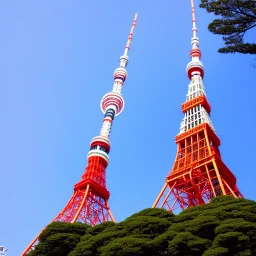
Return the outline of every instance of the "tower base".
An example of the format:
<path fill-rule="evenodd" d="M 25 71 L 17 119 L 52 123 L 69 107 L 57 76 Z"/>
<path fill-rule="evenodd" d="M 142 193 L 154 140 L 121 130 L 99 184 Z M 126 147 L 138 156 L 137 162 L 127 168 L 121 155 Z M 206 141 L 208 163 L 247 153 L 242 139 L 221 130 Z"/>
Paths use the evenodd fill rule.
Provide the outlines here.
<path fill-rule="evenodd" d="M 183 171 L 172 173 L 166 178 L 166 181 L 160 193 L 152 207 L 155 208 L 162 208 L 177 213 L 192 206 L 208 203 L 212 198 L 221 195 L 232 195 L 236 198 L 243 197 L 236 185 L 236 180 L 233 175 L 218 156 L 215 156 L 202 163 Z"/>
<path fill-rule="evenodd" d="M 55 218 L 51 223 L 59 221 L 62 222 L 71 222 L 69 223 L 80 222 L 85 223 L 92 226 L 99 224 L 106 221 L 111 221 L 116 222 L 110 210 L 108 203 L 109 192 L 104 188 L 98 185 L 92 180 L 84 180 L 75 185 L 75 189 L 74 193 L 71 198 L 67 204 L 63 209 Z M 38 239 L 44 228 L 35 238 L 24 251 L 20 256 L 24 256 L 30 251 L 31 251 L 38 242 Z"/>

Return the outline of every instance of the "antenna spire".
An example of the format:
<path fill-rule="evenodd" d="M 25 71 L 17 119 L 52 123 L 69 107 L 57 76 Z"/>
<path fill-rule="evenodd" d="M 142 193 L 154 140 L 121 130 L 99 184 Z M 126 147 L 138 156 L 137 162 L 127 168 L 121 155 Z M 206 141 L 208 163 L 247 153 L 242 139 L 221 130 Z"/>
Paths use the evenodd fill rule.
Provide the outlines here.
<path fill-rule="evenodd" d="M 132 24 L 130 32 L 128 38 L 124 52 L 124 55 L 122 56 L 127 57 L 128 52 L 130 48 L 130 46 L 132 39 L 134 30 L 136 25 L 138 14 L 139 13 L 136 13 Z"/>
<path fill-rule="evenodd" d="M 194 0 L 190 0 L 191 4 L 192 16 L 192 36 L 191 40 L 192 50 L 190 51 L 190 55 L 192 59 L 188 64 L 186 69 L 188 74 L 189 79 L 191 79 L 193 75 L 200 75 L 203 79 L 204 75 L 204 71 L 203 64 L 200 60 L 201 54 L 201 52 L 199 48 L 199 40 L 197 36 L 196 19 L 195 11 L 195 7 Z"/>
<path fill-rule="evenodd" d="M 191 4 L 192 14 L 192 30 L 193 34 L 192 39 L 192 49 L 194 49 L 198 48 L 199 42 L 199 41 L 197 37 L 196 19 L 195 10 L 194 0 L 190 0 Z"/>

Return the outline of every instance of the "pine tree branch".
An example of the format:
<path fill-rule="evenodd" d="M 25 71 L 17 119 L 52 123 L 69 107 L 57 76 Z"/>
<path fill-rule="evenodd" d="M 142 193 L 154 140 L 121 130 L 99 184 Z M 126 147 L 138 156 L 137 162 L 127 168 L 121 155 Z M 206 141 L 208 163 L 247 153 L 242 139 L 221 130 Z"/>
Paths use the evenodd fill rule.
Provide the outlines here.
<path fill-rule="evenodd" d="M 244 13 L 240 8 L 240 4 L 238 0 L 236 0 L 238 11 L 239 9 L 240 13 L 246 16 L 248 16 L 256 20 L 256 16 L 255 15 L 247 14 L 249 13 Z"/>
<path fill-rule="evenodd" d="M 251 26 L 246 28 L 244 32 L 245 32 L 254 27 L 256 27 L 256 21 L 255 24 Z"/>
<path fill-rule="evenodd" d="M 239 52 L 237 53 L 250 54 L 256 54 L 256 44 L 250 44 L 246 43 L 248 44 L 239 44 L 237 45 L 224 47 L 219 49 L 218 52 L 221 53 L 235 53 Z"/>
<path fill-rule="evenodd" d="M 206 9 L 208 13 L 213 13 L 218 16 L 221 16 L 221 18 L 213 20 L 208 26 L 209 31 L 215 34 L 223 35 L 223 39 L 226 47 L 218 49 L 220 53 L 233 53 L 237 52 L 247 54 L 256 54 L 256 44 L 244 43 L 243 39 L 247 31 L 253 29 L 256 25 L 256 0 L 201 0 L 200 7 Z"/>

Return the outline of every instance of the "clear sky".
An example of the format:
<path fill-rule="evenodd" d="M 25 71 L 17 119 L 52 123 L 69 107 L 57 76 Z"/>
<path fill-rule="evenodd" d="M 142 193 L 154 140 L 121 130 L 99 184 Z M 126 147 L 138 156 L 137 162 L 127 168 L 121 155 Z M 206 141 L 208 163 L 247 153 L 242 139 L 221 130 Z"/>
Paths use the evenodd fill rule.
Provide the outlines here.
<path fill-rule="evenodd" d="M 185 70 L 186 65 L 190 60 L 191 14 L 189 1 L 153 1 L 139 0 L 124 1 L 110 0 L 77 1 L 59 0 L 10 0 L 0 2 L 0 85 L 1 89 L 0 164 L 1 181 L 0 242 L 8 248 L 8 256 L 18 256 L 39 231 L 47 225 L 62 209 L 72 195 L 74 184 L 79 181 L 87 162 L 86 158 L 90 140 L 99 133 L 103 117 L 99 105 L 102 96 L 112 89 L 114 69 L 119 66 L 119 58 L 123 51 L 135 12 L 139 13 L 138 21 L 129 55 L 128 78 L 124 86 L 123 95 L 126 103 L 123 113 L 115 119 L 111 137 L 112 146 L 107 174 L 107 186 L 111 193 L 110 202 L 111 209 L 117 221 L 123 220 L 133 213 L 152 206 L 172 166 L 176 152 L 174 137 L 179 131 L 179 126 L 183 116 L 180 107 L 187 92 L 188 79 Z M 216 50 L 223 45 L 221 37 L 209 33 L 206 26 L 213 17 L 197 7 L 198 32 L 205 71 L 204 85 L 212 108 L 211 116 L 217 133 L 222 142 L 221 151 L 224 161 L 237 177 L 240 190 L 246 198 L 256 200 L 255 183 L 255 160 L 256 146 L 255 129 L 256 124 L 254 107 L 256 91 L 255 85 L 256 69 L 251 68 L 251 62 L 256 56 L 236 55 L 220 55 Z M 256 37 L 255 30 L 247 35 L 248 41 Z"/>

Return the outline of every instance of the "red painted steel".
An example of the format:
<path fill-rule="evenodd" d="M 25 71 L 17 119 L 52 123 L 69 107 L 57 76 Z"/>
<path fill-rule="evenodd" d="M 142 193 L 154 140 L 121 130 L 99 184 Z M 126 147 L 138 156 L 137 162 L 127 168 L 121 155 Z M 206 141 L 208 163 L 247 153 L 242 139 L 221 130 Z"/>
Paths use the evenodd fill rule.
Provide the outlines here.
<path fill-rule="evenodd" d="M 107 221 L 115 221 L 108 204 L 108 200 L 110 195 L 109 191 L 106 189 L 106 185 L 105 170 L 107 166 L 107 162 L 100 157 L 89 157 L 88 165 L 83 176 L 82 175 L 81 181 L 74 186 L 74 192 L 71 198 L 67 204 L 59 214 L 55 218 L 52 222 L 56 222 L 57 221 L 74 223 L 75 222 L 81 222 L 86 223 L 93 226 L 100 223 Z M 24 251 L 21 255 L 22 256 L 26 255 L 38 242 L 38 239 L 42 231 L 41 231 L 29 245 Z"/>
<path fill-rule="evenodd" d="M 216 134 L 212 130 L 206 122 L 180 135 L 176 136 L 177 150 L 176 158 L 172 170 L 165 180 L 165 184 L 154 204 L 152 208 L 164 208 L 175 213 L 193 206 L 207 203 L 211 199 L 219 195 L 232 195 L 235 197 L 243 197 L 236 185 L 236 178 L 224 163 L 221 158 L 219 147 L 219 140 Z"/>
<path fill-rule="evenodd" d="M 93 139 L 93 141 L 90 146 L 90 151 L 88 155 L 88 164 L 84 173 L 79 182 L 74 187 L 74 192 L 70 200 L 60 213 L 54 218 L 52 222 L 68 222 L 72 223 L 77 222 L 82 222 L 92 226 L 107 221 L 115 221 L 108 204 L 108 201 L 110 194 L 106 187 L 106 169 L 108 165 L 108 154 L 110 150 L 109 138 L 110 128 L 104 128 L 104 123 L 112 123 L 114 117 L 104 116 L 103 123 L 103 127 L 100 135 Z M 133 32 L 136 25 L 138 14 L 135 15 L 124 52 L 124 56 L 121 55 L 119 71 L 122 71 L 116 79 L 122 77 L 123 81 L 115 81 L 116 84 L 122 84 L 126 77 L 126 70 L 124 69 L 127 64 L 128 60 L 127 54 L 131 43 Z M 117 94 L 116 90 L 106 95 L 115 95 L 113 103 L 111 101 L 101 102 L 113 108 L 117 108 L 116 115 L 118 114 L 118 106 L 120 105 L 119 113 L 123 108 L 123 99 L 120 90 Z M 42 231 L 41 231 L 28 246 L 21 255 L 22 256 L 26 255 L 38 243 L 38 239 Z M 105 115 L 107 109 L 103 110 Z M 101 147 L 106 148 L 102 151 Z M 118 104 L 115 106 L 116 100 Z M 123 71 L 125 75 L 122 74 Z"/>
<path fill-rule="evenodd" d="M 232 195 L 235 197 L 243 197 L 236 185 L 236 178 L 223 162 L 219 149 L 220 141 L 213 128 L 208 125 L 211 123 L 210 116 L 211 107 L 206 98 L 204 91 L 202 80 L 204 73 L 203 65 L 200 60 L 201 54 L 199 47 L 199 40 L 197 36 L 195 9 L 194 0 L 190 0 L 192 13 L 192 29 L 193 35 L 191 40 L 192 48 L 190 55 L 192 59 L 187 66 L 187 72 L 191 83 L 188 93 L 190 96 L 185 103 L 181 105 L 183 114 L 185 112 L 185 124 L 180 134 L 176 136 L 177 152 L 175 161 L 171 171 L 167 177 L 164 185 L 152 207 L 164 208 L 175 213 L 193 206 L 207 203 L 210 199 L 219 195 Z M 197 107 L 204 115 L 204 120 L 200 117 L 192 115 Z M 191 128 L 190 124 L 186 127 L 186 120 L 197 118 L 199 122 L 196 121 Z M 197 97 L 195 93 L 192 94 L 192 84 L 195 91 L 197 87 Z"/>

